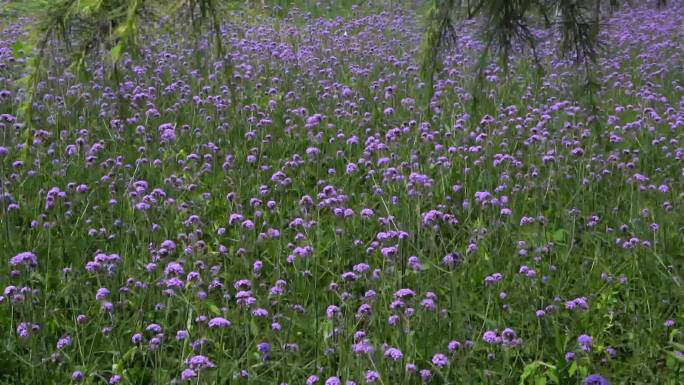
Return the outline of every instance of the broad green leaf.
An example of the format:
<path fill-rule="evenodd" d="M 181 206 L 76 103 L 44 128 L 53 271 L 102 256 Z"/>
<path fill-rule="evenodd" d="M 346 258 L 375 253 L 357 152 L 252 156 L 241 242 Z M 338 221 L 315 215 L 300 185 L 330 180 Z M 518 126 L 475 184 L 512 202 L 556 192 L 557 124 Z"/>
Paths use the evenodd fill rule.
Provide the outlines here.
<path fill-rule="evenodd" d="M 557 243 L 565 243 L 565 235 L 567 232 L 566 230 L 562 229 L 557 229 L 553 234 L 553 240 Z"/>
<path fill-rule="evenodd" d="M 537 370 L 540 365 L 540 361 L 535 361 L 531 363 L 527 365 L 526 365 L 521 376 L 520 375 L 520 380 L 519 385 L 524 385 L 525 384 L 525 380 L 531 376 Z"/>
<path fill-rule="evenodd" d="M 32 48 L 31 46 L 24 42 L 18 39 L 15 43 L 10 46 L 12 51 L 12 53 L 15 58 L 19 58 L 25 56 Z"/>
<path fill-rule="evenodd" d="M 220 309 L 216 305 L 212 303 L 213 304 L 209 304 L 208 307 L 211 312 L 212 313 L 216 315 L 220 315 L 221 314 Z"/>
<path fill-rule="evenodd" d="M 118 62 L 121 56 L 122 50 L 122 43 L 120 42 L 110 51 L 111 57 L 113 62 L 116 63 Z"/>

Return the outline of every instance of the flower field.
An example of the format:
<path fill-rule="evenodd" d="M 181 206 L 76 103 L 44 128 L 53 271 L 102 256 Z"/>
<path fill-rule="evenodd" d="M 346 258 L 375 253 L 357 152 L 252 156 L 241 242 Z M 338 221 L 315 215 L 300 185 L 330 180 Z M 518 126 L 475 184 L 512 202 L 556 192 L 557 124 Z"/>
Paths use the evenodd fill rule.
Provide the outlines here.
<path fill-rule="evenodd" d="M 209 31 L 196 41 L 183 21 L 171 17 L 140 28 L 140 52 L 124 52 L 112 78 L 106 57 L 87 59 L 87 78 L 73 71 L 64 46 L 47 44 L 48 77 L 38 81 L 29 125 L 19 107 L 28 96 L 24 68 L 31 55 L 21 47 L 30 17 L 0 21 L 0 384 L 349 384 L 683 384 L 684 376 L 684 4 L 676 1 L 661 9 L 635 4 L 612 13 L 601 33 L 603 47 L 593 72 L 597 90 L 588 93 L 579 67 L 557 54 L 556 34 L 536 29 L 541 72 L 528 52 L 515 50 L 506 71 L 496 59 L 484 67 L 478 84 L 476 67 L 482 47 L 476 19 L 456 25 L 456 43 L 441 55 L 431 100 L 419 73 L 422 28 L 414 3 L 373 3 L 355 6 L 342 15 L 312 14 L 294 7 L 281 13 L 237 14 L 220 26 L 228 61 L 215 58 Z"/>

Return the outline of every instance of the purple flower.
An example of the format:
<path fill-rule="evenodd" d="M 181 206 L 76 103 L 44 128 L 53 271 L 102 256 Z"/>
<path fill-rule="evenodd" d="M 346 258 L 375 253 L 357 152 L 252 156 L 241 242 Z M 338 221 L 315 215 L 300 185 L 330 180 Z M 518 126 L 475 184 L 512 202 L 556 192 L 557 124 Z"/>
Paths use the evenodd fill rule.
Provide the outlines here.
<path fill-rule="evenodd" d="M 262 343 L 257 344 L 257 351 L 263 354 L 269 353 L 271 349 L 271 345 L 269 343 L 265 342 L 260 342 Z"/>
<path fill-rule="evenodd" d="M 197 377 L 197 373 L 194 370 L 190 369 L 186 369 L 181 372 L 181 378 L 183 381 L 187 381 Z"/>
<path fill-rule="evenodd" d="M 176 339 L 177 341 L 181 341 L 187 339 L 189 336 L 189 332 L 185 330 L 178 330 L 176 334 Z"/>
<path fill-rule="evenodd" d="M 371 370 L 367 370 L 365 374 L 365 382 L 368 383 L 373 383 L 380 379 L 380 376 L 378 372 Z"/>
<path fill-rule="evenodd" d="M 402 359 L 403 355 L 403 353 L 398 349 L 393 347 L 389 347 L 391 348 L 386 349 L 384 355 L 385 357 L 389 358 L 394 361 L 398 361 Z"/>
<path fill-rule="evenodd" d="M 413 290 L 405 288 L 401 289 L 400 289 L 394 293 L 394 296 L 401 299 L 408 298 L 415 296 L 415 292 Z"/>
<path fill-rule="evenodd" d="M 485 343 L 490 344 L 495 344 L 500 342 L 500 339 L 495 331 L 487 331 L 483 334 L 482 338 Z"/>
<path fill-rule="evenodd" d="M 368 339 L 363 339 L 363 340 L 359 342 L 352 345 L 352 350 L 355 354 L 360 355 L 369 355 L 373 353 L 374 349 L 372 345 Z"/>
<path fill-rule="evenodd" d="M 182 266 L 182 265 L 177 262 L 170 262 L 166 267 L 164 270 L 164 274 L 168 277 L 169 276 L 178 276 L 184 274 L 184 270 Z"/>
<path fill-rule="evenodd" d="M 484 281 L 486 286 L 489 286 L 497 282 L 499 282 L 503 279 L 503 275 L 500 273 L 495 273 L 491 275 L 486 277 Z"/>
<path fill-rule="evenodd" d="M 334 318 L 335 314 L 338 314 L 340 311 L 339 307 L 335 305 L 329 305 L 326 310 L 326 318 L 330 320 Z"/>
<path fill-rule="evenodd" d="M 231 326 L 231 322 L 228 320 L 224 318 L 220 317 L 216 317 L 211 319 L 208 323 L 209 328 L 226 328 Z"/>
<path fill-rule="evenodd" d="M 591 374 L 584 379 L 582 383 L 584 385 L 610 385 L 609 381 L 600 375 L 598 374 Z"/>
<path fill-rule="evenodd" d="M 135 335 L 134 333 L 132 338 L 131 336 L 131 342 L 137 345 L 138 344 L 141 342 L 142 342 L 142 334 L 138 333 L 135 333 Z"/>
<path fill-rule="evenodd" d="M 210 361 L 208 357 L 201 355 L 195 355 L 186 361 L 186 365 L 187 365 L 192 369 L 200 369 L 211 368 L 215 367 L 214 363 Z"/>
<path fill-rule="evenodd" d="M 501 340 L 503 345 L 511 347 L 520 345 L 523 341 L 519 338 L 514 330 L 510 328 L 505 328 L 501 334 Z"/>
<path fill-rule="evenodd" d="M 459 349 L 461 345 L 459 341 L 453 340 L 448 343 L 448 348 L 449 352 L 453 352 Z"/>
<path fill-rule="evenodd" d="M 67 335 L 59 339 L 56 345 L 57 349 L 64 349 L 64 348 L 69 346 L 72 344 L 72 340 L 70 336 Z"/>
<path fill-rule="evenodd" d="M 31 326 L 30 324 L 26 322 L 22 322 L 17 326 L 16 331 L 20 338 L 25 339 L 29 337 L 30 337 Z"/>
<path fill-rule="evenodd" d="M 109 296 L 110 292 L 108 289 L 103 287 L 103 288 L 98 289 L 96 295 L 96 300 L 102 300 Z"/>
<path fill-rule="evenodd" d="M 577 340 L 578 343 L 584 351 L 588 352 L 591 348 L 592 342 L 593 344 L 593 339 L 591 336 L 583 334 L 578 337 Z"/>
<path fill-rule="evenodd" d="M 160 325 L 152 323 L 146 327 L 146 331 L 154 332 L 155 333 L 159 333 L 162 331 L 162 327 Z"/>
<path fill-rule="evenodd" d="M 73 381 L 78 382 L 82 381 L 84 378 L 85 377 L 83 373 L 82 372 L 77 370 L 73 372 L 71 377 Z"/>
<path fill-rule="evenodd" d="M 442 368 L 450 363 L 448 359 L 445 355 L 441 353 L 436 353 L 432 358 L 432 363 L 436 366 L 440 368 Z"/>
<path fill-rule="evenodd" d="M 177 140 L 176 139 L 176 134 L 174 129 L 172 128 L 167 128 L 162 131 L 162 132 L 160 136 L 161 140 L 165 142 L 169 142 Z"/>
<path fill-rule="evenodd" d="M 31 252 L 21 252 L 10 259 L 10 266 L 18 266 L 23 265 L 31 267 L 35 267 L 37 264 L 37 258 L 35 254 Z"/>

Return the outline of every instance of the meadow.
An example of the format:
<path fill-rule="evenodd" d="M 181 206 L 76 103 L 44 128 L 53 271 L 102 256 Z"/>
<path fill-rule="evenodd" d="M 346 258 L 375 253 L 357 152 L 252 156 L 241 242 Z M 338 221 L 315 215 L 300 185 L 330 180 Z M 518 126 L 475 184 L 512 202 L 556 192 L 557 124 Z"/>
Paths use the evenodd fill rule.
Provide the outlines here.
<path fill-rule="evenodd" d="M 515 50 L 506 70 L 495 59 L 483 69 L 484 82 L 476 82 L 476 66 L 482 46 L 476 19 L 456 25 L 457 42 L 441 55 L 434 94 L 428 101 L 418 68 L 422 30 L 416 2 L 382 2 L 378 0 L 349 7 L 271 8 L 258 14 L 237 12 L 220 29 L 234 74 L 226 80 L 225 61 L 216 59 L 209 31 L 197 42 L 183 18 L 168 18 L 140 27 L 140 53 L 122 52 L 116 78 L 109 76 L 106 58 L 87 59 L 87 79 L 71 70 L 63 45 L 48 44 L 48 76 L 38 82 L 30 127 L 19 112 L 28 92 L 21 80 L 31 54 L 22 47 L 30 17 L 5 18 L 0 35 L 0 384 L 33 384 L 348 384 L 684 384 L 684 375 L 684 65 L 684 3 L 675 1 L 661 9 L 634 3 L 608 16 L 601 34 L 603 48 L 593 73 L 597 88 L 589 93 L 580 68 L 556 52 L 556 34 L 538 31 L 541 72 L 527 52 Z"/>

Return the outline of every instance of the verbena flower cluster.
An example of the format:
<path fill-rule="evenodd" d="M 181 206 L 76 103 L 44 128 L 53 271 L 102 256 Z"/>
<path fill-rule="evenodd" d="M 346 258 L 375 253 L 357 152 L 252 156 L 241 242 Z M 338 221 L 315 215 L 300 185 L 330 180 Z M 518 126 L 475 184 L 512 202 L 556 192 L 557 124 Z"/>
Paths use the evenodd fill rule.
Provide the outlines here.
<path fill-rule="evenodd" d="M 537 52 L 546 72 L 540 75 L 528 53 L 515 51 L 507 72 L 494 62 L 485 66 L 478 100 L 472 86 L 481 49 L 476 20 L 457 25 L 458 42 L 441 57 L 432 100 L 427 100 L 419 72 L 421 29 L 412 4 L 362 5 L 339 17 L 316 17 L 294 8 L 284 17 L 237 15 L 220 26 L 227 57 L 215 58 L 210 32 L 195 39 L 190 27 L 174 18 L 141 28 L 140 52 L 123 53 L 117 84 L 106 59 L 86 59 L 87 78 L 72 72 L 64 46 L 49 44 L 48 78 L 38 80 L 30 127 L 18 108 L 29 92 L 23 79 L 29 54 L 20 47 L 29 20 L 0 21 L 0 327 L 0 383 L 23 384 L 457 384 L 555 383 L 562 384 L 682 383 L 682 360 L 684 214 L 684 5 L 674 2 L 668 8 L 628 7 L 607 19 L 601 36 L 605 48 L 593 72 L 599 83 L 592 109 L 577 67 L 555 53 L 557 35 L 541 36 Z M 226 79 L 228 62 L 235 72 Z"/>

